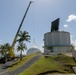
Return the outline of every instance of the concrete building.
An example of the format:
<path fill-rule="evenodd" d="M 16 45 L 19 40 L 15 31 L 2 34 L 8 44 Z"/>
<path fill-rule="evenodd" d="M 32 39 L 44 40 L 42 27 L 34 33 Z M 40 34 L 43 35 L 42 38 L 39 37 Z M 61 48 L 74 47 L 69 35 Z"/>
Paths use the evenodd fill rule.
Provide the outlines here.
<path fill-rule="evenodd" d="M 65 52 L 63 53 L 68 52 L 71 50 L 70 36 L 70 33 L 65 31 L 54 31 L 46 33 L 44 35 L 44 54 L 53 54 L 51 53 L 57 54 Z"/>

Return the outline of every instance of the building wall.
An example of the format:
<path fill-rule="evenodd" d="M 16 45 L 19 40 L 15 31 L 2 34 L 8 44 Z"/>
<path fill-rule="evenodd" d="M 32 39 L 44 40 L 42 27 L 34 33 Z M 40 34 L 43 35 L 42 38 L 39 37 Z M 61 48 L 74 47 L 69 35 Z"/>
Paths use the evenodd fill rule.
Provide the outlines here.
<path fill-rule="evenodd" d="M 45 55 L 53 53 L 57 54 L 62 53 L 70 52 L 71 48 L 71 46 L 69 47 L 70 46 L 66 47 L 68 46 L 64 47 L 63 46 L 61 47 L 53 47 L 53 50 L 46 48 L 44 50 L 44 54 L 47 54 Z"/>
<path fill-rule="evenodd" d="M 48 54 L 53 53 L 58 54 L 63 52 L 66 53 L 64 52 L 69 52 L 71 49 L 70 37 L 70 33 L 68 32 L 60 31 L 56 31 L 54 32 L 49 32 L 45 34 L 44 35 L 44 54 Z M 51 49 L 49 49 L 50 46 Z"/>
<path fill-rule="evenodd" d="M 53 51 L 56 52 L 60 53 L 65 52 L 63 53 L 68 52 L 71 50 L 71 47 L 65 47 L 61 46 L 63 47 L 53 47 Z"/>
<path fill-rule="evenodd" d="M 60 45 L 60 46 L 64 45 L 65 46 L 69 46 L 70 44 L 70 34 L 67 32 L 63 32 L 57 31 L 59 32 L 50 32 L 45 34 L 44 37 L 44 46 L 56 46 Z"/>

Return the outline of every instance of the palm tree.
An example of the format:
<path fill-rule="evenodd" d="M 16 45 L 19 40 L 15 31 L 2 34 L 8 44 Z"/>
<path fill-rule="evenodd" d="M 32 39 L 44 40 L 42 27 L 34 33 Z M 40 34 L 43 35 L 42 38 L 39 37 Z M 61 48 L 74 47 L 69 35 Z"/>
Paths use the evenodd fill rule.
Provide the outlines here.
<path fill-rule="evenodd" d="M 24 31 L 25 32 L 20 31 L 19 35 L 18 33 L 19 39 L 17 40 L 19 43 L 24 41 L 31 42 L 29 41 L 30 39 L 30 35 L 29 37 L 28 32 Z"/>
<path fill-rule="evenodd" d="M 5 43 L 7 44 L 4 44 L 6 51 L 6 53 L 10 53 L 9 52 L 10 47 L 11 47 L 9 43 Z"/>
<path fill-rule="evenodd" d="M 0 52 L 3 57 L 5 54 L 5 49 L 4 45 L 1 45 L 0 48 Z"/>
<path fill-rule="evenodd" d="M 27 49 L 26 44 L 25 44 L 23 42 L 19 43 L 19 45 L 17 47 L 17 51 L 20 51 L 20 60 L 22 60 L 22 51 L 23 51 Z"/>
<path fill-rule="evenodd" d="M 18 33 L 19 39 L 16 40 L 19 42 L 19 43 L 17 47 L 17 50 L 20 51 L 21 51 L 20 54 L 20 58 L 22 61 L 22 51 L 25 51 L 23 50 L 28 48 L 27 47 L 25 43 L 24 45 L 24 41 L 31 42 L 29 41 L 30 39 L 30 35 L 29 37 L 28 32 L 24 31 L 25 32 L 20 31 L 19 35 Z"/>
<path fill-rule="evenodd" d="M 7 43 L 3 45 L 0 45 L 0 51 L 1 55 L 5 56 L 4 57 L 9 53 L 10 45 L 11 44 Z"/>

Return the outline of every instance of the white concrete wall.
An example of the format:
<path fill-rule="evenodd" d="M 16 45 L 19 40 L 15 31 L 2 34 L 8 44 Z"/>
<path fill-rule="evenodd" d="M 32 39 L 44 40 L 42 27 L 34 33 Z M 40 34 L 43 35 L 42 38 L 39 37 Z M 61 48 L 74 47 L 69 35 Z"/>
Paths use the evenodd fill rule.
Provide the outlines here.
<path fill-rule="evenodd" d="M 70 52 L 71 48 L 72 47 L 53 47 L 53 52 L 50 51 L 52 50 L 45 48 L 44 50 L 44 54 L 49 54 L 50 55 L 52 53 L 56 54 L 56 55 L 60 53 L 63 53 Z"/>
<path fill-rule="evenodd" d="M 72 47 L 53 47 L 53 51 L 57 53 L 61 53 L 70 52 L 71 48 Z"/>
<path fill-rule="evenodd" d="M 65 46 L 70 45 L 70 34 L 67 32 L 63 32 L 57 31 L 59 32 L 50 32 L 45 34 L 44 37 L 44 46 L 51 46 L 62 45 L 60 46 L 64 45 Z"/>

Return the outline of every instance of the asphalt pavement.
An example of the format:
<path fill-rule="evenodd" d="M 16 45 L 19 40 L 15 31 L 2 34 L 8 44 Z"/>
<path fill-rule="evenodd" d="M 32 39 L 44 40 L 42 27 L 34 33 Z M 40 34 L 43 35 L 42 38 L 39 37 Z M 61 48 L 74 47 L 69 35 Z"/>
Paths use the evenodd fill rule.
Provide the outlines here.
<path fill-rule="evenodd" d="M 12 75 L 17 75 L 22 72 L 28 68 L 41 57 L 41 55 L 43 54 L 39 53 L 31 59 L 29 61 L 19 68 L 11 72 Z"/>
<path fill-rule="evenodd" d="M 3 64 L 0 64 L 0 73 L 6 70 L 7 69 L 2 69 Z"/>
<path fill-rule="evenodd" d="M 17 75 L 22 72 L 28 68 L 41 57 L 42 54 L 41 53 L 37 53 L 37 55 L 32 58 L 27 62 L 19 68 L 18 68 L 15 70 L 11 72 L 7 71 L 7 70 L 0 72 L 0 75 Z M 5 65 L 9 65 L 8 66 L 14 63 L 12 62 L 8 63 L 10 62 L 6 63 Z"/>

